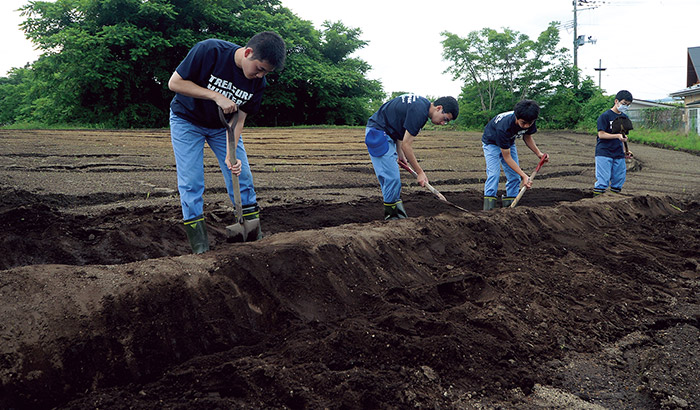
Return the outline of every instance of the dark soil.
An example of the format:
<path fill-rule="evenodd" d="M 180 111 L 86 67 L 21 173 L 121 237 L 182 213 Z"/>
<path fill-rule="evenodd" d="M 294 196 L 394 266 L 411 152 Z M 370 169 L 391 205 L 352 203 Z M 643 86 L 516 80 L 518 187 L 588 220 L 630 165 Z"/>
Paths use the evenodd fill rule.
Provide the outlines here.
<path fill-rule="evenodd" d="M 588 182 L 576 183 L 584 173 L 555 164 L 543 171 L 517 208 L 484 212 L 476 176 L 462 175 L 448 159 L 432 170 L 432 183 L 466 213 L 441 202 L 408 180 L 403 197 L 410 219 L 383 222 L 381 200 L 366 165 L 326 165 L 333 156 L 303 157 L 311 168 L 279 177 L 285 164 L 259 174 L 264 239 L 250 243 L 227 243 L 225 229 L 233 217 L 228 200 L 215 184 L 209 189 L 204 209 L 213 250 L 202 255 L 191 255 L 183 231 L 177 194 L 151 186 L 146 197 L 139 190 L 145 179 L 138 163 L 166 179 L 152 182 L 158 188 L 175 175 L 167 159 L 119 160 L 130 171 L 105 184 L 116 170 L 97 173 L 57 166 L 71 158 L 52 153 L 51 140 L 34 136 L 49 154 L 42 161 L 21 152 L 23 145 L 3 140 L 6 163 L 0 167 L 0 222 L 3 227 L 0 255 L 0 408 L 25 409 L 249 409 L 538 408 L 687 409 L 700 408 L 700 207 L 692 180 L 698 172 L 681 152 L 673 178 L 687 177 L 683 190 L 655 191 L 665 184 L 653 157 L 635 149 L 638 160 L 630 175 L 631 187 L 647 184 L 652 192 L 636 192 L 592 198 Z M 108 138 L 120 155 L 145 139 Z M 115 158 L 102 154 L 90 170 Z M 284 193 L 297 183 L 299 196 Z M 155 138 L 153 151 L 168 146 Z"/>

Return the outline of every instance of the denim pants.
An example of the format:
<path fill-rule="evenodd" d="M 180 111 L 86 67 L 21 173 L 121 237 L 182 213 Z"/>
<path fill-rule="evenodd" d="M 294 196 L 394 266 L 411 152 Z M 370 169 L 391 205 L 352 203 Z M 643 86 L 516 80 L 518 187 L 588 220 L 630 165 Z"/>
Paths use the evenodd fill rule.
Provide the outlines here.
<path fill-rule="evenodd" d="M 497 195 L 499 180 L 500 178 L 501 166 L 507 179 L 506 186 L 506 197 L 517 197 L 520 187 L 521 179 L 520 175 L 511 168 L 505 161 L 499 146 L 492 144 L 486 144 L 482 142 L 482 146 L 486 164 L 486 170 L 487 178 L 484 187 L 484 197 L 496 197 Z M 514 161 L 519 164 L 517 149 L 514 143 L 510 148 L 510 154 Z"/>
<path fill-rule="evenodd" d="M 400 200 L 401 196 L 401 182 L 399 166 L 397 162 L 398 158 L 396 147 L 396 143 L 386 134 L 387 141 L 389 145 L 389 149 L 384 155 L 377 157 L 370 155 L 374 170 L 380 185 L 384 202 L 388 204 L 392 204 Z"/>
<path fill-rule="evenodd" d="M 613 192 L 620 192 L 626 179 L 626 162 L 624 158 L 617 159 L 601 156 L 595 156 L 596 182 L 594 188 L 595 191 L 604 192 L 609 186 Z"/>
<path fill-rule="evenodd" d="M 176 163 L 178 185 L 183 217 L 186 222 L 203 214 L 204 172 L 204 146 L 206 142 L 214 153 L 224 178 L 227 191 L 232 203 L 235 203 L 233 193 L 233 182 L 231 172 L 225 164 L 226 152 L 226 128 L 215 129 L 198 126 L 178 116 L 171 111 L 170 118 L 171 139 Z M 252 175 L 241 135 L 236 150 L 236 156 L 242 163 L 242 171 L 239 176 L 242 204 L 246 205 L 256 203 L 256 195 L 254 189 Z"/>

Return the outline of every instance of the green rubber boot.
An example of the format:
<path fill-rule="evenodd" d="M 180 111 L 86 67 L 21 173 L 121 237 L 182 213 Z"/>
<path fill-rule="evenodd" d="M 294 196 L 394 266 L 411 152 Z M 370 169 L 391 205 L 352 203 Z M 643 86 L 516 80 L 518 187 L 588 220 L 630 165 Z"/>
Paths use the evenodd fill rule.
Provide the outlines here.
<path fill-rule="evenodd" d="M 503 196 L 501 197 L 502 201 L 502 207 L 505 208 L 509 208 L 515 199 L 514 197 L 509 197 Z"/>
<path fill-rule="evenodd" d="M 261 239 L 263 237 L 260 225 L 260 209 L 257 203 L 254 203 L 250 205 L 244 205 L 242 208 L 242 214 L 244 219 L 250 221 L 257 220 L 255 232 L 250 232 L 246 241 L 255 241 Z"/>
<path fill-rule="evenodd" d="M 185 230 L 193 252 L 195 254 L 200 254 L 209 250 L 209 244 L 205 221 L 203 215 L 184 222 Z"/>
<path fill-rule="evenodd" d="M 496 197 L 484 197 L 483 211 L 484 210 L 491 210 L 495 208 L 497 199 Z"/>
<path fill-rule="evenodd" d="M 390 204 L 384 203 L 385 220 L 389 220 L 402 219 L 407 218 L 407 215 L 401 200 Z"/>

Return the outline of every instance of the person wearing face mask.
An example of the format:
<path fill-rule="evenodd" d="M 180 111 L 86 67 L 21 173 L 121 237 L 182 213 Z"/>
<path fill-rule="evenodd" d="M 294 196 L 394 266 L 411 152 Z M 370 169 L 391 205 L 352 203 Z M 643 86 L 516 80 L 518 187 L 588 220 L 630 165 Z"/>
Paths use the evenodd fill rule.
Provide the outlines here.
<path fill-rule="evenodd" d="M 627 118 L 626 113 L 634 98 L 628 90 L 621 90 L 616 94 L 613 107 L 600 115 L 597 120 L 597 139 L 595 151 L 595 160 L 596 180 L 594 188 L 594 196 L 604 194 L 609 186 L 612 193 L 620 193 L 626 178 L 626 166 L 624 144 L 627 140 L 627 136 L 622 133 L 613 133 L 613 122 L 620 117 Z"/>

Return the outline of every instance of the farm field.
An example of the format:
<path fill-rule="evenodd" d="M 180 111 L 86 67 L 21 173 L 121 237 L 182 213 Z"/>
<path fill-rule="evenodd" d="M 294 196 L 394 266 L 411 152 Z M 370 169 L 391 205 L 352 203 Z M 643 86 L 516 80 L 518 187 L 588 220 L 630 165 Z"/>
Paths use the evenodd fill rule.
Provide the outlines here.
<path fill-rule="evenodd" d="M 623 193 L 593 198 L 595 136 L 576 133 L 547 131 L 534 134 L 538 145 L 550 158 L 517 208 L 481 212 L 485 173 L 479 133 L 423 130 L 414 147 L 432 185 L 467 213 L 438 201 L 404 172 L 403 198 L 409 219 L 384 222 L 380 190 L 364 145 L 362 128 L 256 128 L 243 133 L 260 204 L 263 239 L 252 243 L 227 243 L 224 228 L 233 222 L 233 210 L 212 152 L 205 150 L 205 211 L 212 251 L 192 256 L 182 226 L 174 161 L 168 130 L 0 130 L 0 222 L 3 227 L 0 266 L 0 408 L 58 409 L 373 408 L 513 408 L 668 409 L 700 407 L 700 201 L 700 156 L 635 144 Z M 538 159 L 518 140 L 521 167 L 531 173 Z"/>

